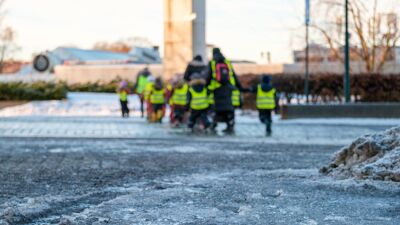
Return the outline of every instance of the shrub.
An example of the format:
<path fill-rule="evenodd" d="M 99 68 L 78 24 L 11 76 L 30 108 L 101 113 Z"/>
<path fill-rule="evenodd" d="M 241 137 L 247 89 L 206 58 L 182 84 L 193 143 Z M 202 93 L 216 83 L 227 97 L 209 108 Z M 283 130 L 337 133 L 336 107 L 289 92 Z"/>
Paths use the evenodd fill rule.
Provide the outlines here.
<path fill-rule="evenodd" d="M 400 102 L 400 75 L 363 74 L 351 76 L 351 96 L 358 102 Z M 310 92 L 310 96 L 313 102 L 341 102 L 343 99 L 343 75 L 333 74 L 324 74 L 320 75 L 312 75 L 309 80 Z M 287 102 L 291 102 L 295 98 L 301 98 L 304 94 L 304 84 L 305 82 L 304 75 L 288 75 L 280 74 L 272 77 L 272 82 L 282 97 L 286 98 Z M 260 79 L 260 75 L 248 74 L 239 77 L 244 87 L 248 87 L 258 84 Z M 245 107 L 254 108 L 254 95 L 245 94 Z"/>
<path fill-rule="evenodd" d="M 41 82 L 30 83 L 14 82 L 10 83 L 0 83 L 0 100 L 56 100 L 65 99 L 67 95 L 67 90 L 64 84 L 60 84 Z"/>
<path fill-rule="evenodd" d="M 65 84 L 70 92 L 87 92 L 106 93 L 115 93 L 116 89 L 121 81 L 120 77 L 108 83 L 104 84 L 99 82 L 94 83 L 78 84 L 71 84 L 69 85 Z M 128 83 L 129 87 L 133 87 L 135 85 L 131 82 Z"/>

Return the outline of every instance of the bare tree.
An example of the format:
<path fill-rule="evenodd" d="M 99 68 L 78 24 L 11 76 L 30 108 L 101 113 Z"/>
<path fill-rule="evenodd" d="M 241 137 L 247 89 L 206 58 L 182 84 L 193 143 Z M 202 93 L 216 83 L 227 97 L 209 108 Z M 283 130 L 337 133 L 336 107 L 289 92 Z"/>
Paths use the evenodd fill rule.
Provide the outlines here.
<path fill-rule="evenodd" d="M 94 44 L 93 49 L 98 50 L 102 50 L 115 52 L 122 53 L 127 53 L 131 51 L 133 47 L 146 47 L 151 48 L 149 47 L 154 47 L 152 43 L 149 39 L 141 37 L 129 37 L 131 38 L 121 39 L 120 40 L 113 42 L 103 42 L 105 41 L 98 42 Z"/>
<path fill-rule="evenodd" d="M 397 26 L 399 21 L 396 12 L 400 7 L 400 2 L 395 4 L 393 8 L 384 13 L 382 5 L 389 1 L 367 0 L 349 0 L 349 8 L 351 44 L 351 59 L 362 61 L 365 65 L 366 71 L 370 73 L 382 71 L 385 64 L 389 61 L 394 59 L 394 51 L 400 39 L 400 31 Z M 316 6 L 318 12 L 323 13 L 315 17 L 324 19 L 318 19 L 313 22 L 312 27 L 316 29 L 330 48 L 333 57 L 343 62 L 344 60 L 343 48 L 344 32 L 344 0 L 319 0 Z"/>
<path fill-rule="evenodd" d="M 6 0 L 0 0 L 0 73 L 3 72 L 5 61 L 10 58 L 13 53 L 18 49 L 15 43 L 15 41 L 16 33 L 12 27 L 8 26 L 3 27 L 3 21 L 5 14 L 3 10 L 2 11 L 5 1 Z"/>
<path fill-rule="evenodd" d="M 98 42 L 94 44 L 93 49 L 98 50 L 110 51 L 120 53 L 127 53 L 130 51 L 132 47 L 127 44 L 126 42 L 122 41 L 118 41 L 116 42 L 111 43 L 105 42 Z"/>

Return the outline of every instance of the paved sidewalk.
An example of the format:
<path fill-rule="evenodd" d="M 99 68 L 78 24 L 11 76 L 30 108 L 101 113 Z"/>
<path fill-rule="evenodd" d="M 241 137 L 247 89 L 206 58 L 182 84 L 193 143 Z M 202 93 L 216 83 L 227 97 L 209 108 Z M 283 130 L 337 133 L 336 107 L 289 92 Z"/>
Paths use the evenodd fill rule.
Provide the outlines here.
<path fill-rule="evenodd" d="M 274 124 L 274 132 L 273 136 L 268 138 L 264 136 L 264 126 L 255 122 L 237 122 L 235 135 L 225 136 L 220 132 L 216 135 L 192 135 L 185 129 L 171 129 L 168 123 L 160 124 L 149 124 L 142 118 L 137 118 L 124 119 L 117 117 L 18 117 L 8 118 L 0 118 L 0 137 L 48 137 L 89 138 L 162 138 L 204 138 L 210 140 L 221 140 L 221 136 L 226 140 L 232 141 L 237 140 L 257 141 L 279 143 L 327 144 L 347 144 L 359 136 L 365 134 L 383 130 L 392 127 L 389 125 L 365 125 L 321 124 L 293 123 L 278 122 Z M 223 129 L 225 125 L 221 124 L 218 129 Z"/>
<path fill-rule="evenodd" d="M 384 130 L 393 126 L 400 124 L 400 120 L 346 119 L 326 120 L 322 119 L 312 120 L 297 120 L 281 121 L 278 117 L 274 117 L 273 136 L 269 138 L 264 137 L 264 127 L 259 123 L 256 112 L 244 115 L 238 112 L 237 117 L 236 134 L 232 136 L 224 136 L 220 131 L 218 135 L 202 135 L 198 136 L 190 135 L 183 129 L 170 129 L 166 118 L 164 124 L 147 124 L 145 119 L 138 117 L 138 106 L 139 102 L 136 96 L 130 96 L 129 100 L 133 118 L 125 119 L 120 118 L 118 98 L 117 94 L 87 93 L 69 93 L 67 101 L 39 101 L 0 110 L 0 137 L 45 137 L 60 138 L 64 137 L 73 138 L 164 138 L 168 139 L 177 138 L 183 139 L 188 138 L 205 139 L 209 141 L 215 140 L 236 141 L 256 141 L 277 143 L 330 144 L 337 144 L 344 145 L 349 143 L 358 136 Z M 221 125 L 218 129 L 222 129 L 226 125 Z"/>

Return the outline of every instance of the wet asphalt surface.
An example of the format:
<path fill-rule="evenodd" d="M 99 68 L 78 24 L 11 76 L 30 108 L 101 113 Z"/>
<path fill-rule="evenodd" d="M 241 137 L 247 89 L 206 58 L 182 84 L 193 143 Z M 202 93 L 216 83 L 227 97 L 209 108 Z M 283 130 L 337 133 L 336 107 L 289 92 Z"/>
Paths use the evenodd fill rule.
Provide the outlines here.
<path fill-rule="evenodd" d="M 283 144 L 241 140 L 233 142 L 223 138 L 209 140 L 193 138 L 152 139 L 140 138 L 136 139 L 44 138 L 5 138 L 0 138 L 0 224 L 363 224 L 400 224 L 400 185 L 391 183 L 366 181 L 338 180 L 320 175 L 317 170 L 328 163 L 334 152 L 340 149 L 341 145 L 325 145 Z"/>

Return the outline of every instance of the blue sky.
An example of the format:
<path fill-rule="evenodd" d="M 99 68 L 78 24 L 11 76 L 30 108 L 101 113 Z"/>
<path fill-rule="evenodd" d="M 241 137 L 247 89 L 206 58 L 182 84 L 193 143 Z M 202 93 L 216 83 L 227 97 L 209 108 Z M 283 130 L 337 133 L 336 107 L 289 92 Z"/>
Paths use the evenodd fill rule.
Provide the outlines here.
<path fill-rule="evenodd" d="M 137 36 L 149 38 L 154 44 L 162 45 L 163 39 L 163 0 L 29 0 L 7 0 L 6 5 L 7 13 L 6 24 L 14 26 L 18 33 L 18 44 L 22 48 L 17 57 L 26 59 L 30 59 L 32 54 L 48 49 L 52 49 L 58 46 L 67 45 L 89 48 L 97 41 L 115 41 L 119 39 Z M 221 47 L 229 58 L 259 60 L 261 51 L 271 51 L 273 62 L 290 62 L 292 49 L 301 47 L 301 41 L 304 6 L 304 0 L 207 0 L 207 42 Z"/>

